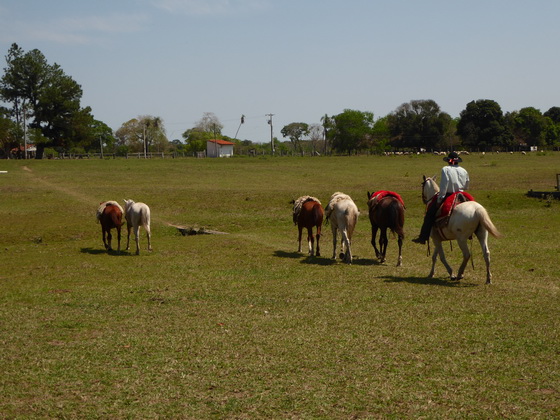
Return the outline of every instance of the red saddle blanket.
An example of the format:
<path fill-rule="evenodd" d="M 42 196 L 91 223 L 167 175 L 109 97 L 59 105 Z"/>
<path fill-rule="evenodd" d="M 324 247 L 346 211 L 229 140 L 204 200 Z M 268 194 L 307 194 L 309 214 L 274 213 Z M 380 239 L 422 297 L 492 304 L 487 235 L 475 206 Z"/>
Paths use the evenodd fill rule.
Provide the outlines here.
<path fill-rule="evenodd" d="M 380 201 L 382 199 L 388 196 L 392 196 L 398 199 L 403 206 L 404 208 L 404 202 L 401 196 L 397 193 L 391 191 L 381 190 L 372 194 L 370 200 L 376 199 L 375 200 L 376 203 Z"/>
<path fill-rule="evenodd" d="M 466 192 L 458 192 L 450 195 L 444 200 L 438 212 L 437 217 L 439 219 L 447 217 L 451 214 L 456 205 L 468 201 L 475 201 L 473 196 Z"/>

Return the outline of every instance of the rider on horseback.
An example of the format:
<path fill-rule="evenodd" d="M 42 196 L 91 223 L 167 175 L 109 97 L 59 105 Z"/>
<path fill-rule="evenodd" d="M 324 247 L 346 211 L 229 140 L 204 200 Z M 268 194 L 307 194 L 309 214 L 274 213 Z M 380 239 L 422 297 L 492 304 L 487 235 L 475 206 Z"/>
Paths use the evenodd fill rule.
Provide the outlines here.
<path fill-rule="evenodd" d="M 442 168 L 440 179 L 440 191 L 437 196 L 437 200 L 431 200 L 427 208 L 420 234 L 418 238 L 412 240 L 413 242 L 423 244 L 429 239 L 432 227 L 435 224 L 436 214 L 446 197 L 454 193 L 463 191 L 468 189 L 469 185 L 469 176 L 467 171 L 458 164 L 463 161 L 456 152 L 451 152 L 447 157 L 442 160 L 448 162 L 448 166 Z"/>

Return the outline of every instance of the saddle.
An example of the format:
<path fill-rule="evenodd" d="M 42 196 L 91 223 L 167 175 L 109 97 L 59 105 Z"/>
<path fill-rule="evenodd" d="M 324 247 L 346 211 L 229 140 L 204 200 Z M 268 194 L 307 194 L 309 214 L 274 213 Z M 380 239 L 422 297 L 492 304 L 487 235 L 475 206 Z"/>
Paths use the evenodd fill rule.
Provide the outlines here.
<path fill-rule="evenodd" d="M 401 196 L 397 193 L 390 191 L 381 190 L 372 194 L 370 200 L 368 201 L 368 205 L 370 209 L 374 208 L 381 200 L 388 197 L 392 197 L 397 198 L 404 208 L 405 207 L 404 202 Z"/>
<path fill-rule="evenodd" d="M 449 195 L 445 199 L 438 210 L 436 214 L 436 226 L 440 229 L 446 227 L 452 214 L 454 210 L 457 205 L 469 201 L 475 201 L 473 196 L 466 192 L 457 192 Z"/>

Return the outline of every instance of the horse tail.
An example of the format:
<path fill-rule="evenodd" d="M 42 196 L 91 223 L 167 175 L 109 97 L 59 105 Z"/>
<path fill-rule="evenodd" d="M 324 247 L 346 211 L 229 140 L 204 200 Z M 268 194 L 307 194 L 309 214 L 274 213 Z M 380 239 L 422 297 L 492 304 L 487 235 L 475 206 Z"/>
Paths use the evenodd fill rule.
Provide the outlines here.
<path fill-rule="evenodd" d="M 351 209 L 348 209 L 346 214 L 347 226 L 346 225 L 347 230 L 348 238 L 351 238 L 352 236 L 358 220 L 359 212 L 357 209 L 349 208 Z"/>
<path fill-rule="evenodd" d="M 391 231 L 399 237 L 404 239 L 404 208 L 398 200 L 394 200 L 389 208 L 390 212 L 389 220 L 389 224 Z"/>
<path fill-rule="evenodd" d="M 328 225 L 331 214 L 333 212 L 334 206 L 331 205 L 331 203 L 329 203 L 324 210 L 325 221 L 325 225 Z"/>
<path fill-rule="evenodd" d="M 502 235 L 497 229 L 491 220 L 489 215 L 488 214 L 488 213 L 484 207 L 480 206 L 477 210 L 480 220 L 480 224 L 493 236 L 497 238 L 501 237 Z"/>
<path fill-rule="evenodd" d="M 139 224 L 144 227 L 148 226 L 149 228 L 150 224 L 150 220 L 151 218 L 149 206 L 145 205 L 140 208 L 139 215 Z"/>
<path fill-rule="evenodd" d="M 319 203 L 313 207 L 312 214 L 313 221 L 314 225 L 319 227 L 322 225 L 323 221 L 324 212 L 322 207 Z"/>

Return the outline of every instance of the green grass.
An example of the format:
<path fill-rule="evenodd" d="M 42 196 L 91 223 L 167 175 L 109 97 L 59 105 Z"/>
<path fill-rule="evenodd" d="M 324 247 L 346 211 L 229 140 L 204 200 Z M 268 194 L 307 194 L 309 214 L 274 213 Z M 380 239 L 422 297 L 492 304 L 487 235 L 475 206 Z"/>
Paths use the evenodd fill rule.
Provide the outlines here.
<path fill-rule="evenodd" d="M 554 191 L 555 174 L 560 172 L 560 153 L 517 155 L 470 155 L 463 161 L 471 176 L 471 192 L 487 209 L 504 238 L 490 240 L 494 284 L 486 287 L 484 264 L 479 247 L 473 242 L 474 271 L 469 263 L 463 282 L 451 282 L 438 262 L 435 279 L 426 279 L 431 264 L 424 247 L 409 242 L 419 231 L 423 213 L 420 197 L 421 176 L 438 174 L 444 161 L 434 156 L 143 160 L 2 161 L 0 180 L 0 367 L 0 418 L 449 418 L 552 418 L 560 416 L 560 283 L 559 252 L 560 202 L 526 198 L 528 189 Z M 306 193 L 317 197 L 325 204 L 335 190 L 352 195 L 361 212 L 353 243 L 355 259 L 351 266 L 330 259 L 332 248 L 330 227 L 324 228 L 321 258 L 297 254 L 297 232 L 291 221 L 290 200 Z M 105 253 L 94 214 L 100 201 L 127 198 L 145 202 L 152 208 L 153 253 L 147 253 L 145 236 L 141 237 L 142 255 Z M 396 240 L 390 239 L 387 264 L 377 264 L 371 246 L 365 192 L 388 188 L 402 194 L 407 207 L 402 267 L 396 268 Z M 225 232 L 229 235 L 183 236 L 169 224 L 204 227 Z M 450 262 L 456 268 L 460 262 L 459 248 L 444 246 Z"/>

